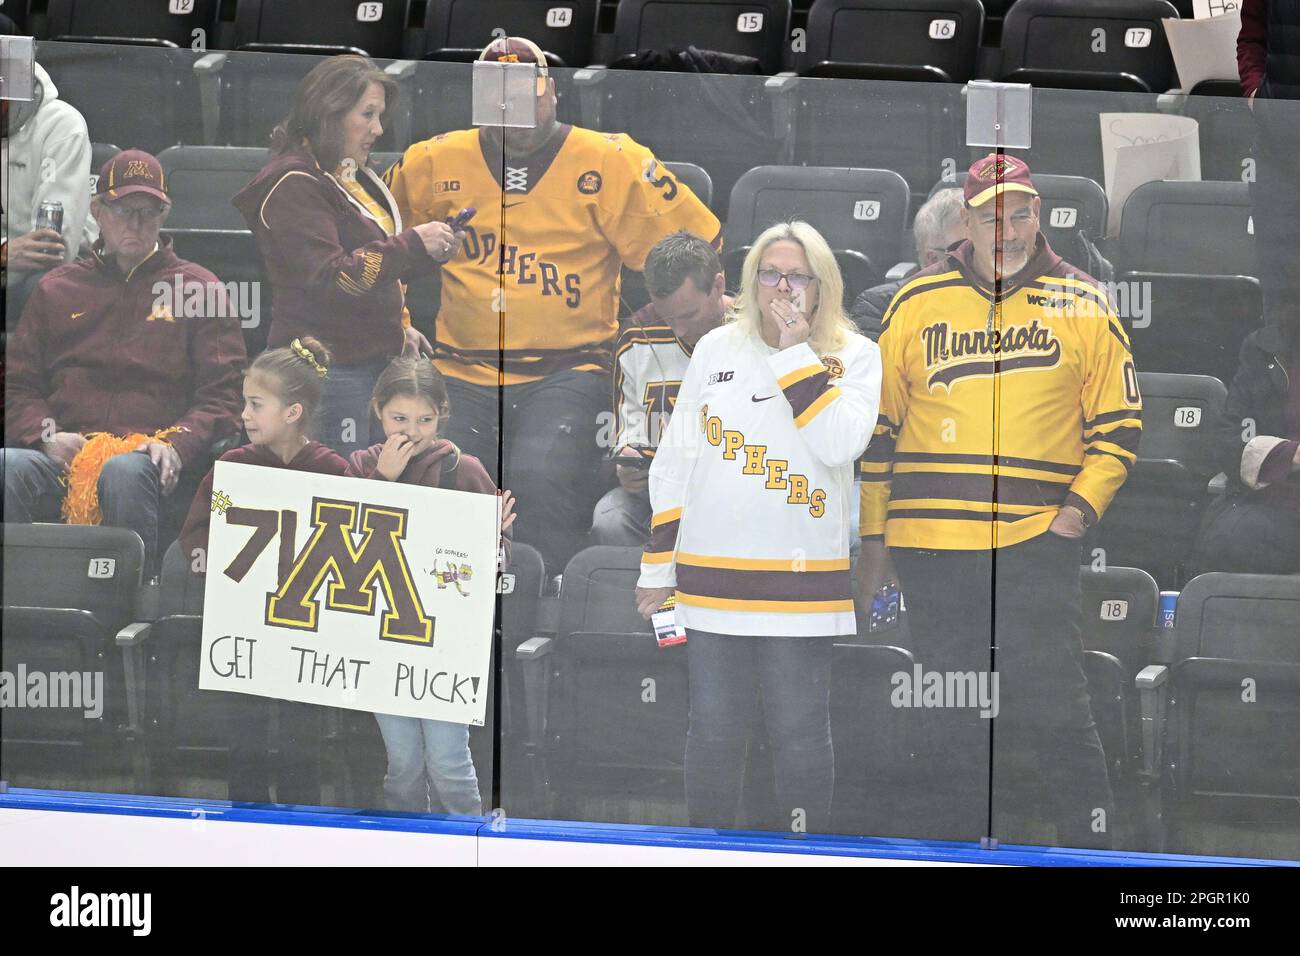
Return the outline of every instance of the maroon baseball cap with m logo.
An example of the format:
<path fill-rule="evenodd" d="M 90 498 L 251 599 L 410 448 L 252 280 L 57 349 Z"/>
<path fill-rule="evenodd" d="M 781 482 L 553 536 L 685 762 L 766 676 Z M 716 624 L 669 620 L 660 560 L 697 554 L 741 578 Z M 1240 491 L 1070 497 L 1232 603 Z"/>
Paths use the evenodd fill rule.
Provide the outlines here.
<path fill-rule="evenodd" d="M 164 203 L 170 203 L 164 172 L 157 158 L 142 150 L 131 149 L 122 151 L 107 161 L 101 169 L 95 194 L 113 201 L 134 193 L 146 193 L 154 196 Z"/>

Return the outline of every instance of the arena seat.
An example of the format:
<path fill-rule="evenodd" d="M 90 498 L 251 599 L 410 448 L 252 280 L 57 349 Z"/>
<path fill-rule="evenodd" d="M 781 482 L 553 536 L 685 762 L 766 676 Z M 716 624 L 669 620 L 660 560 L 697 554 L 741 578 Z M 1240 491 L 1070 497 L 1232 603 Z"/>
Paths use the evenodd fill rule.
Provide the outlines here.
<path fill-rule="evenodd" d="M 1034 171 L 1032 177 L 1041 198 L 1040 229 L 1054 251 L 1068 262 L 1084 270 L 1088 255 L 1079 233 L 1094 242 L 1100 240 L 1105 234 L 1108 205 L 1104 190 L 1098 183 L 1085 177 L 1048 174 Z M 963 188 L 968 174 L 962 171 L 952 180 L 940 180 L 930 189 L 930 197 L 944 188 Z M 1103 282 L 1105 277 L 1092 276 Z"/>
<path fill-rule="evenodd" d="M 1143 326 L 1130 328 L 1136 366 L 1143 371 L 1202 372 L 1230 382 L 1235 373 L 1240 342 L 1263 322 L 1262 291 L 1258 280 L 1248 185 L 1240 182 L 1168 182 L 1146 183 L 1133 192 L 1126 203 L 1119 238 L 1119 264 L 1125 271 L 1120 280 L 1143 295 L 1151 308 Z"/>
<path fill-rule="evenodd" d="M 289 113 L 299 83 L 323 56 L 351 53 L 373 58 L 381 68 L 390 68 L 399 81 L 404 75 L 400 66 L 387 62 L 419 49 L 419 31 L 407 27 L 411 4 L 406 0 L 387 3 L 370 3 L 345 0 L 239 0 L 232 32 L 232 46 L 239 54 L 211 53 L 195 64 L 203 97 L 204 142 L 246 146 L 266 146 L 273 127 Z M 380 150 L 397 149 L 410 132 L 410 100 L 400 100 L 386 115 L 385 132 L 377 145 Z"/>
<path fill-rule="evenodd" d="M 30 35 L 27 31 L 28 9 L 30 0 L 8 0 L 0 5 L 0 13 L 9 17 L 14 23 L 19 35 Z"/>
<path fill-rule="evenodd" d="M 92 141 L 122 143 L 128 148 L 145 149 L 155 154 L 168 146 L 185 141 L 196 141 L 201 135 L 198 86 L 190 72 L 198 55 L 188 48 L 176 49 L 156 44 L 123 44 L 113 40 L 102 42 L 37 42 L 37 60 L 53 79 L 62 100 L 76 107 L 85 120 Z M 123 109 L 123 103 L 135 104 L 138 108 Z"/>
<path fill-rule="evenodd" d="M 1258 125 L 1236 81 L 1223 85 L 1203 81 L 1191 90 L 1183 103 L 1182 114 L 1198 122 L 1201 174 L 1206 181 L 1243 181 L 1249 171 L 1253 175 L 1252 147 Z"/>
<path fill-rule="evenodd" d="M 1223 182 L 1209 181 L 1158 181 L 1145 183 L 1130 194 L 1124 206 L 1119 237 L 1118 266 L 1131 271 L 1257 276 L 1251 202 L 1248 186 L 1239 180 Z"/>
<path fill-rule="evenodd" d="M 404 55 L 410 0 L 368 3 L 355 0 L 238 0 L 235 17 L 235 49 L 319 54 L 356 53 L 376 58 L 398 58 Z"/>
<path fill-rule="evenodd" d="M 115 0 L 49 0 L 46 10 L 47 24 L 44 32 L 47 38 L 58 41 L 144 44 L 189 49 L 195 41 L 194 30 L 202 30 L 204 47 L 211 47 L 220 4 L 219 0 L 191 0 L 179 5 L 173 0 L 129 0 L 125 3 Z"/>
<path fill-rule="evenodd" d="M 1295 759 L 1295 745 L 1300 725 L 1300 576 L 1242 575 L 1213 572 L 1193 578 L 1180 593 L 1167 666 L 1151 666 L 1141 676 L 1144 725 L 1149 723 L 1155 743 L 1145 771 L 1153 788 L 1158 781 L 1164 809 L 1165 850 L 1196 852 L 1194 841 L 1216 827 L 1268 821 L 1292 839 L 1299 835 L 1294 807 L 1300 796 L 1300 768 Z"/>
<path fill-rule="evenodd" d="M 526 640 L 517 651 L 525 668 L 530 719 L 526 748 L 531 762 L 543 764 L 548 793 L 560 815 L 572 814 L 584 799 L 611 801 L 680 794 L 683 748 L 687 728 L 688 698 L 685 646 L 659 647 L 647 621 L 635 609 L 634 588 L 640 573 L 641 548 L 589 547 L 573 557 L 564 570 L 557 635 Z M 588 811 L 582 819 L 599 819 Z"/>
<path fill-rule="evenodd" d="M 731 192 L 724 244 L 729 275 L 739 276 L 738 261 L 759 233 L 770 225 L 793 218 L 804 219 L 817 229 L 836 253 L 845 281 L 846 297 L 850 303 L 859 291 L 881 280 L 887 271 L 901 259 L 910 258 L 905 230 L 911 201 L 907 183 L 894 171 L 882 169 L 757 166 L 741 177 Z"/>
<path fill-rule="evenodd" d="M 269 331 L 272 291 L 256 241 L 241 214 L 231 203 L 232 197 L 252 180 L 268 159 L 268 151 L 262 148 L 210 146 L 176 146 L 159 153 L 159 160 L 168 178 L 173 207 L 163 232 L 171 237 L 177 254 L 209 269 L 223 282 L 257 283 L 260 310 L 255 325 L 251 321 L 243 327 L 246 350 L 250 359 L 264 349 Z"/>
<path fill-rule="evenodd" d="M 111 143 L 93 142 L 91 146 L 91 160 L 89 178 L 90 191 L 93 195 L 98 185 L 99 173 L 105 163 L 122 150 L 119 146 Z"/>
<path fill-rule="evenodd" d="M 505 30 L 508 35 L 526 37 L 555 58 L 554 66 L 582 67 L 592 62 L 592 48 L 600 0 L 569 0 L 563 5 L 526 0 L 431 0 L 425 12 L 422 57 L 426 59 L 447 59 L 450 55 L 472 53 L 475 60 L 497 30 Z"/>
<path fill-rule="evenodd" d="M 932 183 L 967 167 L 970 161 L 965 143 L 965 105 L 962 86 L 954 83 L 907 83 L 886 81 L 857 83 L 782 74 L 767 81 L 779 147 L 779 162 L 796 165 L 892 169 L 904 177 L 917 204 L 923 200 Z"/>
<path fill-rule="evenodd" d="M 149 792 L 167 795 L 190 795 L 197 789 L 210 798 L 263 802 L 269 799 L 255 773 L 242 768 L 265 766 L 272 782 L 279 764 L 274 756 L 281 745 L 275 715 L 282 702 L 254 695 L 199 689 L 205 578 L 191 572 L 192 556 L 184 554 L 175 541 L 164 556 L 158 620 L 131 626 L 117 639 L 125 654 L 135 654 L 141 661 L 140 708 Z M 232 762 L 237 742 L 242 755 L 239 767 Z"/>
<path fill-rule="evenodd" d="M 4 566 L 3 595 L 3 639 L 0 643 L 0 670 L 16 675 L 20 666 L 30 673 L 102 673 L 102 716 L 87 720 L 81 708 L 6 707 L 1 726 L 4 776 L 11 784 L 48 785 L 77 790 L 99 789 L 95 782 L 110 777 L 117 786 L 131 787 L 128 741 L 135 731 L 128 704 L 126 671 L 114 644 L 117 633 L 134 620 L 141 589 L 144 546 L 138 534 L 127 529 L 97 526 L 4 523 L 3 529 Z"/>
<path fill-rule="evenodd" d="M 985 13 L 979 0 L 824 0 L 815 0 L 808 14 L 806 52 L 796 55 L 797 70 L 804 76 L 896 80 L 935 81 L 964 83 L 975 75 Z"/>
<path fill-rule="evenodd" d="M 1215 474 L 1210 431 L 1226 400 L 1227 391 L 1222 382 L 1212 376 L 1138 372 L 1138 381 L 1143 400 L 1143 432 L 1137 453 L 1138 461 L 1093 533 L 1107 564 L 1140 567 L 1152 574 L 1164 589 L 1176 588 L 1184 576 L 1206 502 L 1208 480 Z"/>
<path fill-rule="evenodd" d="M 664 162 L 661 164 L 676 177 L 680 183 L 686 186 L 706 205 L 712 206 L 713 193 L 712 180 L 708 172 L 695 163 Z M 620 315 L 631 315 L 649 302 L 649 296 L 646 290 L 642 274 L 623 267 L 620 276 Z"/>
<path fill-rule="evenodd" d="M 1061 89 L 1105 89 L 1133 92 L 1161 93 L 1173 86 L 1174 70 L 1161 19 L 1178 17 L 1178 11 L 1166 0 L 1052 0 L 1018 0 L 1007 12 L 1002 25 L 1002 80 Z"/>
<path fill-rule="evenodd" d="M 1079 571 L 1082 594 L 1082 636 L 1089 690 L 1113 785 L 1135 783 L 1140 760 L 1140 717 L 1135 679 L 1140 670 L 1152 662 L 1159 591 L 1155 579 L 1143 569 L 1105 565 L 1097 569 L 1085 564 Z"/>
<path fill-rule="evenodd" d="M 773 108 L 762 77 L 595 68 L 566 72 L 577 95 L 560 93 L 560 118 L 596 130 L 625 133 L 660 157 L 697 164 L 709 171 L 717 204 L 724 202 L 738 178 L 754 166 L 777 161 L 778 143 L 774 131 Z"/>
<path fill-rule="evenodd" d="M 619 0 L 614 31 L 614 57 L 622 57 L 643 50 L 684 49 L 688 44 L 700 49 L 754 57 L 766 73 L 774 73 L 782 68 L 787 56 L 792 8 L 790 0 Z"/>

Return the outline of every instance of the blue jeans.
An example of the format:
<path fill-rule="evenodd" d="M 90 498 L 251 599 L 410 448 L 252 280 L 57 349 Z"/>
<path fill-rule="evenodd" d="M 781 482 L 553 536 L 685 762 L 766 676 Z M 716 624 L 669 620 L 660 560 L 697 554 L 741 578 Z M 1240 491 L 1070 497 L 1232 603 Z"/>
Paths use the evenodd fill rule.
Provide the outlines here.
<path fill-rule="evenodd" d="M 418 812 L 440 812 L 468 816 L 480 816 L 482 809 L 476 774 L 469 748 L 469 728 L 465 725 L 443 721 L 375 713 L 376 719 L 386 746 L 388 763 L 384 786 L 387 807 L 392 810 Z"/>
<path fill-rule="evenodd" d="M 103 525 L 130 529 L 138 533 L 144 544 L 146 577 L 156 568 L 160 489 L 160 473 L 147 454 L 138 452 L 127 452 L 110 458 L 102 469 L 97 488 Z M 57 463 L 38 449 L 6 448 L 3 453 L 4 493 L 4 521 L 18 523 L 61 522 L 61 504 L 66 492 L 63 471 Z"/>
<path fill-rule="evenodd" d="M 834 773 L 829 702 L 833 637 L 762 637 L 725 635 L 688 629 L 688 662 L 690 677 L 690 713 L 685 762 L 687 810 L 691 826 L 734 828 L 744 775 L 746 745 L 760 699 L 773 755 L 776 797 L 783 821 L 793 825 L 800 810 L 806 832 L 829 832 Z"/>
<path fill-rule="evenodd" d="M 379 376 L 389 363 L 386 358 L 375 362 L 359 365 L 334 366 L 330 368 L 323 384 L 321 406 L 316 426 L 319 440 L 346 459 L 355 451 L 362 450 L 383 439 L 382 429 L 370 408 L 372 393 Z"/>
<path fill-rule="evenodd" d="M 466 453 L 478 457 L 491 477 L 500 477 L 500 486 L 512 491 L 519 502 L 519 513 L 514 528 L 514 539 L 529 542 L 542 553 L 549 575 L 562 573 L 569 559 L 585 546 L 590 524 L 601 451 L 597 444 L 598 415 L 609 405 L 609 375 L 569 370 L 533 382 L 497 388 L 470 384 L 448 377 L 451 413 L 443 434 Z M 504 464 L 499 470 L 496 446 L 504 422 Z"/>

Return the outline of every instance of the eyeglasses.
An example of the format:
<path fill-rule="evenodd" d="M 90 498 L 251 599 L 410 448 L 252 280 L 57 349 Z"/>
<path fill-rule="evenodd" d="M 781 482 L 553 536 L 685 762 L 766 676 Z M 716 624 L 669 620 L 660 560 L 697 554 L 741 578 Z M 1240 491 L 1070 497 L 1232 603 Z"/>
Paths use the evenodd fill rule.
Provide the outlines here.
<path fill-rule="evenodd" d="M 104 207 L 110 216 L 120 223 L 129 221 L 139 226 L 152 225 L 161 222 L 166 212 L 166 207 L 129 208 L 118 204 L 106 203 Z"/>
<path fill-rule="evenodd" d="M 806 290 L 816 277 L 798 272 L 783 273 L 776 269 L 768 268 L 757 271 L 757 278 L 760 284 L 767 287 L 777 287 L 784 278 L 792 292 Z"/>

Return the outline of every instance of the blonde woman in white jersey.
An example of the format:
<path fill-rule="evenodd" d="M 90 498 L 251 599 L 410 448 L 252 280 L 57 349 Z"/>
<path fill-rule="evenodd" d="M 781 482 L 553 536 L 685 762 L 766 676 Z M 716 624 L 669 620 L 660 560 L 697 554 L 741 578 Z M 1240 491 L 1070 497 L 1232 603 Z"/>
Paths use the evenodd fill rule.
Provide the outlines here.
<path fill-rule="evenodd" d="M 785 819 L 804 819 L 808 831 L 828 831 L 833 780 L 829 701 L 833 639 L 856 632 L 849 569 L 850 513 L 855 461 L 863 454 L 877 420 L 882 366 L 877 345 L 856 332 L 842 309 L 843 283 L 833 254 L 822 236 L 804 221 L 774 225 L 758 237 L 744 263 L 741 290 L 726 324 L 702 337 L 693 354 L 669 425 L 650 471 L 652 535 L 644 556 L 637 595 L 638 609 L 647 617 L 675 592 L 677 620 L 687 629 L 690 676 L 690 724 L 686 752 L 686 800 L 692 826 L 735 826 L 748 732 L 760 699 L 774 758 L 777 798 Z"/>

